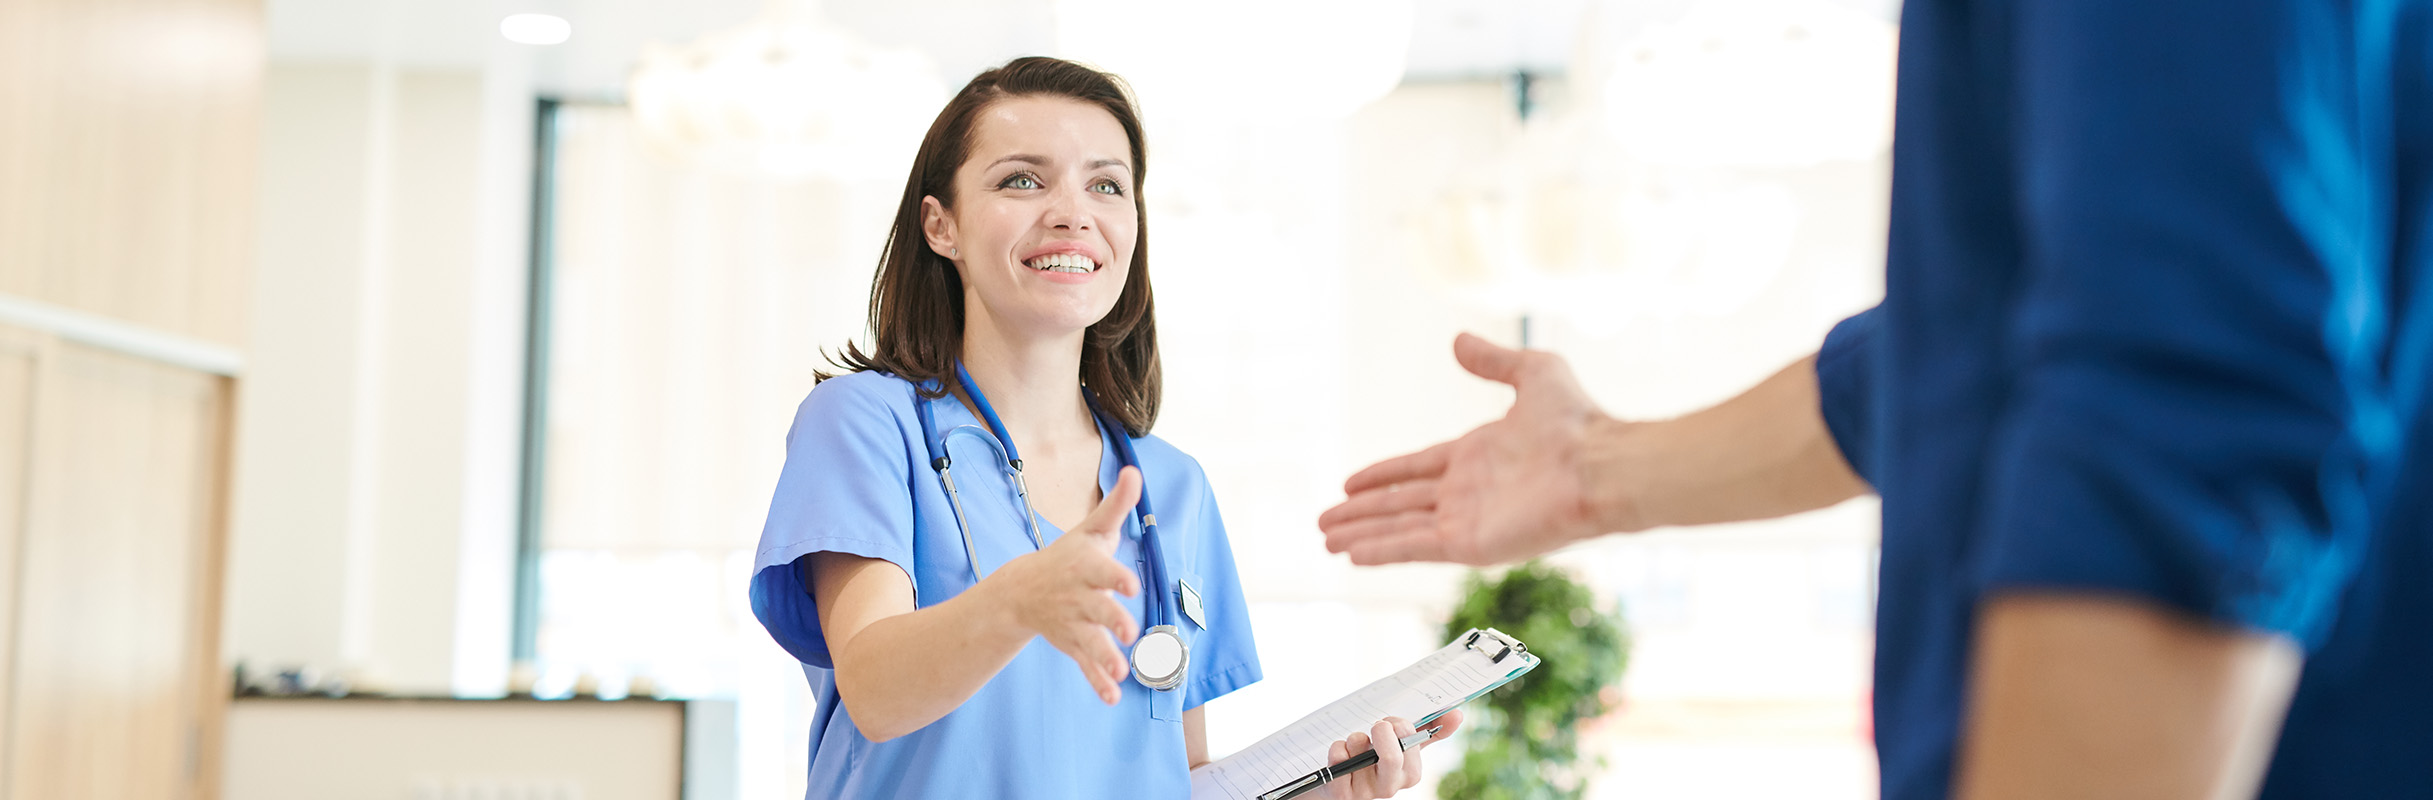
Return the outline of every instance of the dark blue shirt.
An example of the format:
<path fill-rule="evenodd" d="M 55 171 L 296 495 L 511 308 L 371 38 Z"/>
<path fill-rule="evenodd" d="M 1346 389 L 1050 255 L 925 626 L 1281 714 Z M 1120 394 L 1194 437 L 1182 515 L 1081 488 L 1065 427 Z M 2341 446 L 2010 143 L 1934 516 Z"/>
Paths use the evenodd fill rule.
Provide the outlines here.
<path fill-rule="evenodd" d="M 1903 17 L 1886 300 L 1833 332 L 1817 361 L 1826 418 L 1845 454 L 1885 499 L 1874 713 L 1886 800 L 1947 797 L 1964 704 L 1973 615 L 1988 596 L 2008 591 L 2080 592 L 2133 597 L 2228 626 L 2290 637 L 2309 653 L 2265 787 L 2266 797 L 2433 797 L 2433 336 L 2433 0 L 1909 0 Z"/>

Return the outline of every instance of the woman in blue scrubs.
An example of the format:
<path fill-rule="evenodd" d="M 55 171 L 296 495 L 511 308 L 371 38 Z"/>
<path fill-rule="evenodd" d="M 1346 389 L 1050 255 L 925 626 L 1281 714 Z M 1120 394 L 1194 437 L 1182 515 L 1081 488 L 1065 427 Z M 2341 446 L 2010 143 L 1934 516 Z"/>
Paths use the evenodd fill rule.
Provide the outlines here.
<path fill-rule="evenodd" d="M 1208 762 L 1202 705 L 1262 677 L 1233 560 L 1213 493 L 1195 460 L 1148 432 L 1159 410 L 1160 377 L 1139 184 L 1145 168 L 1142 130 L 1127 94 L 1111 76 L 1059 59 L 1023 58 L 977 76 L 941 112 L 920 147 L 873 285 L 870 349 L 851 345 L 797 411 L 750 587 L 754 611 L 771 635 L 803 664 L 815 696 L 808 795 L 815 798 L 1186 798 L 1190 769 Z M 1387 744 L 1377 766 L 1326 787 L 1333 797 L 1384 797 L 1418 782 L 1420 757 Z M 1384 720 L 1331 746 L 1334 761 L 1413 731 L 1403 720 Z"/>

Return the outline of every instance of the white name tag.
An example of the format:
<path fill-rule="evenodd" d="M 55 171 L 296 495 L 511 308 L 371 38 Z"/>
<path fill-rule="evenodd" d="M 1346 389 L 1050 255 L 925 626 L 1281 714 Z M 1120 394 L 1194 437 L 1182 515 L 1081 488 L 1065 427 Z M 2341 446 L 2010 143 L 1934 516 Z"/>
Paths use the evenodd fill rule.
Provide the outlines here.
<path fill-rule="evenodd" d="M 1208 626 L 1206 622 L 1204 609 L 1200 595 L 1187 581 L 1177 581 L 1181 600 L 1181 607 L 1186 616 L 1192 620 L 1200 629 L 1207 630 Z"/>

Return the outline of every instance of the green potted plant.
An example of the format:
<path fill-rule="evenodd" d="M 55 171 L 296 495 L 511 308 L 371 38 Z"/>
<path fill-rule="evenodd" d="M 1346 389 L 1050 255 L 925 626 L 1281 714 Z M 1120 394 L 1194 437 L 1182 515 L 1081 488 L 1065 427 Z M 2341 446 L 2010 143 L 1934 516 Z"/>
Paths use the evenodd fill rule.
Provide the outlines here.
<path fill-rule="evenodd" d="M 1439 784 L 1438 795 L 1449 800 L 1575 800 L 1584 794 L 1586 773 L 1603 762 L 1601 757 L 1583 765 L 1578 750 L 1578 724 L 1608 712 L 1605 689 L 1617 683 L 1627 660 L 1628 639 L 1618 614 L 1598 610 L 1593 593 L 1561 570 L 1534 560 L 1512 568 L 1493 579 L 1475 572 L 1465 581 L 1462 601 L 1446 624 L 1447 639 L 1473 628 L 1495 628 L 1520 639 L 1544 661 L 1539 667 L 1466 707 L 1465 744 L 1462 764 Z"/>

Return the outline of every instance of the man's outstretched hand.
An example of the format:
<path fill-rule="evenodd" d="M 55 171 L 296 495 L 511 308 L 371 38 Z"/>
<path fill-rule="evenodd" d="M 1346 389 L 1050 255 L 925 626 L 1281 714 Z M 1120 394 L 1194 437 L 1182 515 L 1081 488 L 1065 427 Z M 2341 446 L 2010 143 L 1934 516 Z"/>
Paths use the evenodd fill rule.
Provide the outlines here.
<path fill-rule="evenodd" d="M 1356 565 L 1438 560 L 1483 566 L 1528 558 L 1617 527 L 1614 520 L 1621 511 L 1614 499 L 1595 496 L 1589 475 L 1591 431 L 1621 424 L 1604 415 L 1583 392 L 1565 360 L 1551 353 L 1504 348 L 1469 333 L 1454 341 L 1455 358 L 1470 373 L 1515 387 L 1515 402 L 1506 415 L 1455 440 L 1375 464 L 1353 475 L 1346 483 L 1347 501 L 1321 514 L 1319 524 L 1331 552 L 1348 552 Z"/>

